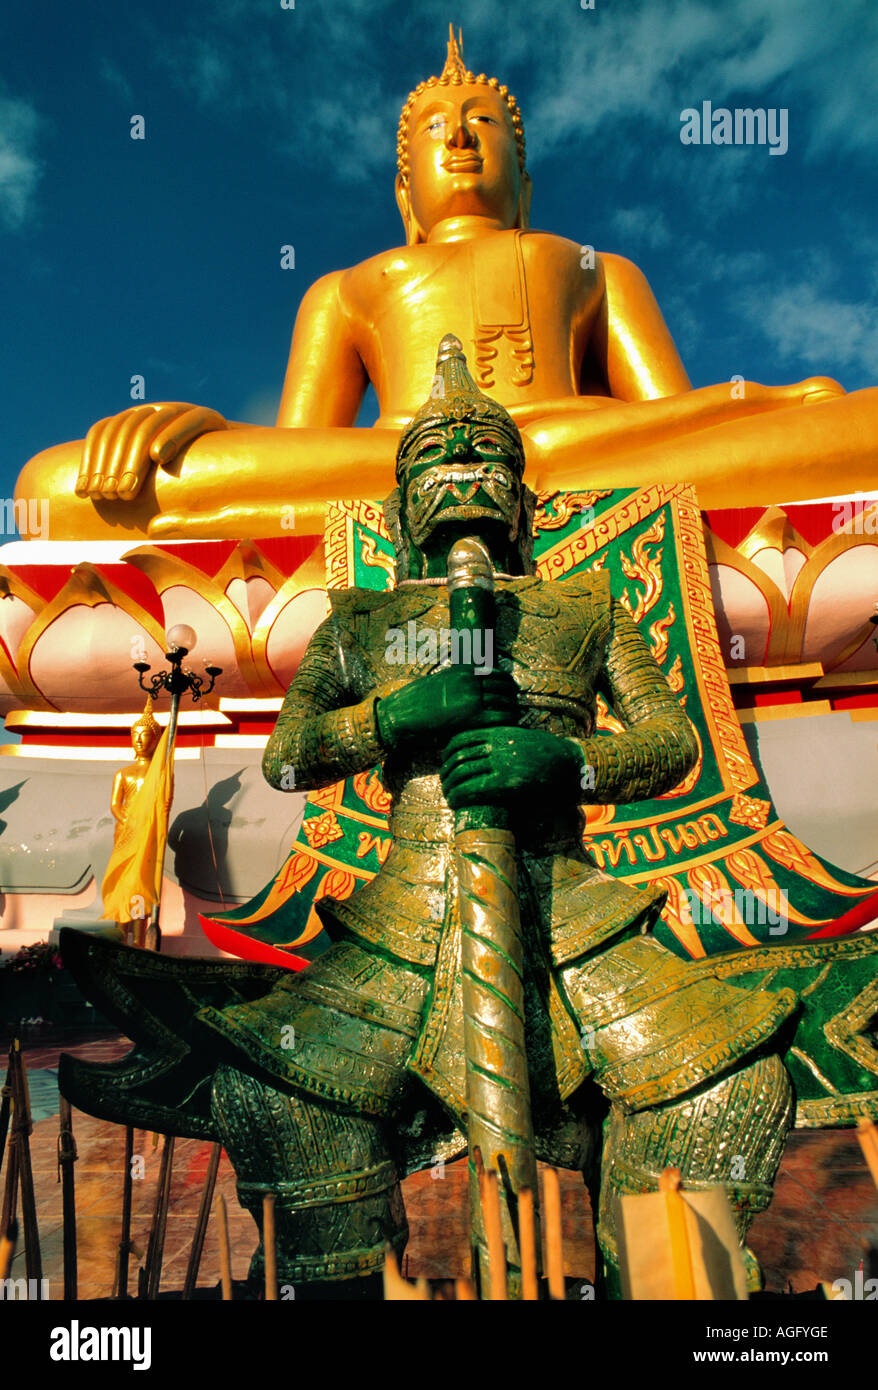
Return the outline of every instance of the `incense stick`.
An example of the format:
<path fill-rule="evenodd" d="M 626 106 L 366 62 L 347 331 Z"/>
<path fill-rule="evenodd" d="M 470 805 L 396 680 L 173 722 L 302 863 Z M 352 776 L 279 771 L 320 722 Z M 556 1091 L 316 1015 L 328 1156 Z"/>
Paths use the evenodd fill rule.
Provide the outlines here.
<path fill-rule="evenodd" d="M 63 1251 L 63 1288 L 65 1301 L 75 1301 L 77 1297 L 78 1272 L 77 1267 L 77 1242 L 74 1165 L 78 1155 L 73 1131 L 71 1105 L 63 1095 L 59 1100 L 58 1177 L 62 1187 Z"/>
<path fill-rule="evenodd" d="M 133 1145 L 134 1131 L 132 1126 L 127 1126 L 125 1133 L 125 1146 L 122 1203 L 122 1225 L 117 1255 L 116 1275 L 114 1289 L 114 1297 L 122 1299 L 128 1299 L 129 1258 L 131 1252 L 130 1235 L 131 1230 Z"/>
<path fill-rule="evenodd" d="M 867 1118 L 861 1117 L 858 1122 L 857 1135 L 865 1158 L 876 1186 L 878 1186 L 878 1130 L 873 1122 Z"/>
<path fill-rule="evenodd" d="M 563 1301 L 565 1297 L 565 1285 L 563 1263 L 562 1222 L 559 1178 L 555 1169 L 548 1167 L 544 1169 L 543 1186 L 545 1209 L 545 1218 L 546 1264 L 550 1298 Z"/>
<path fill-rule="evenodd" d="M 174 1136 L 165 1135 L 153 1216 L 143 1281 L 145 1298 L 151 1302 L 158 1298 L 163 1259 L 163 1254 L 170 1195 L 175 1141 Z"/>
<path fill-rule="evenodd" d="M 0 1281 L 5 1281 L 9 1276 L 16 1249 L 18 1228 L 17 1220 L 13 1218 L 9 1223 L 0 1241 Z"/>
<path fill-rule="evenodd" d="M 396 1257 L 392 1249 L 388 1248 L 385 1255 L 383 1274 L 384 1301 L 432 1301 L 428 1280 L 422 1276 L 413 1284 L 400 1273 Z"/>
<path fill-rule="evenodd" d="M 537 1253 L 536 1249 L 534 1215 L 534 1192 L 528 1188 L 523 1188 L 519 1194 L 518 1204 L 519 1226 L 519 1241 L 521 1260 L 522 1282 L 522 1301 L 538 1301 Z"/>
<path fill-rule="evenodd" d="M 16 1159 L 18 1184 L 20 1192 L 23 1237 L 27 1278 L 40 1282 L 42 1278 L 42 1263 L 30 1147 L 30 1137 L 33 1127 L 31 1118 L 27 1072 L 20 1046 L 20 1041 L 16 1039 L 13 1046 L 13 1101 L 12 1130 Z"/>
<path fill-rule="evenodd" d="M 504 1301 L 508 1299 L 505 1249 L 503 1241 L 498 1179 L 497 1172 L 485 1168 L 480 1177 L 480 1191 L 489 1261 L 490 1277 L 490 1287 L 489 1300 L 494 1301 Z"/>
<path fill-rule="evenodd" d="M 682 1301 L 693 1301 L 696 1297 L 688 1232 L 687 1228 L 685 1203 L 680 1191 L 681 1177 L 679 1169 L 669 1168 L 663 1171 L 659 1179 L 659 1191 L 664 1193 L 667 1214 L 675 1292 L 676 1299 Z"/>
<path fill-rule="evenodd" d="M 191 1300 L 197 1281 L 208 1222 L 213 1200 L 222 1147 L 220 1143 L 216 1142 L 211 1145 L 211 1152 L 200 1203 L 198 1216 L 189 1259 L 182 1297 L 183 1301 Z"/>
<path fill-rule="evenodd" d="M 9 1051 L 9 1058 L 4 1086 L 0 1095 L 0 1170 L 1 1172 L 6 1149 L 6 1145 L 11 1108 L 12 1090 L 12 1053 L 13 1049 L 11 1044 Z"/>
<path fill-rule="evenodd" d="M 265 1301 L 278 1301 L 275 1220 L 275 1197 L 273 1193 L 265 1193 L 263 1197 L 263 1239 L 265 1282 Z"/>
<path fill-rule="evenodd" d="M 232 1301 L 232 1282 L 228 1225 L 227 1208 L 224 1196 L 222 1194 L 217 1198 L 218 1218 L 219 1246 L 223 1301 Z"/>

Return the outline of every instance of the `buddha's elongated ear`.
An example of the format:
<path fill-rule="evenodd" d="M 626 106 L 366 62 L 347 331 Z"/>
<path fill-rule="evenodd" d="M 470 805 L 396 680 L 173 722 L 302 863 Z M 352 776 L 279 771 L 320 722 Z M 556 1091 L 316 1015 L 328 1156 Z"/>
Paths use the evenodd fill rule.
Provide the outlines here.
<path fill-rule="evenodd" d="M 401 174 L 398 174 L 395 181 L 395 194 L 397 203 L 404 225 L 406 233 L 406 245 L 413 245 L 425 242 L 426 238 L 413 215 L 408 184 L 403 178 Z"/>
<path fill-rule="evenodd" d="M 521 175 L 521 189 L 515 226 L 522 230 L 528 230 L 533 187 L 530 176 L 525 169 Z"/>

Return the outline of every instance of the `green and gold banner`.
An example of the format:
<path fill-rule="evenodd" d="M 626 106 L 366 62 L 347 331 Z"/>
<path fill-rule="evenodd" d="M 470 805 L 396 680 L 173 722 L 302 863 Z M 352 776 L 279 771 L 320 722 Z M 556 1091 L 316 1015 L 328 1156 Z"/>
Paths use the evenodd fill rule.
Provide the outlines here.
<path fill-rule="evenodd" d="M 632 490 L 562 493 L 541 498 L 534 522 L 538 574 L 548 580 L 599 568 L 610 574 L 612 591 L 644 631 L 658 663 L 695 728 L 699 744 L 698 762 L 680 785 L 657 799 L 630 805 L 586 807 L 585 847 L 604 871 L 629 882 L 659 884 L 669 896 L 655 937 L 681 957 L 695 959 L 736 948 L 776 941 L 847 934 L 878 916 L 877 885 L 832 866 L 811 851 L 785 827 L 751 758 L 735 712 L 718 641 L 700 513 L 693 490 L 681 484 Z M 237 955 L 300 967 L 305 957 L 289 954 L 315 940 L 321 929 L 313 905 L 321 896 L 345 897 L 375 874 L 389 852 L 388 797 L 378 768 L 310 795 L 297 839 L 279 873 L 251 903 L 202 921 L 209 938 Z M 327 588 L 392 588 L 393 551 L 379 505 L 339 502 L 329 508 L 325 539 Z M 599 699 L 597 732 L 609 738 L 624 727 Z"/>

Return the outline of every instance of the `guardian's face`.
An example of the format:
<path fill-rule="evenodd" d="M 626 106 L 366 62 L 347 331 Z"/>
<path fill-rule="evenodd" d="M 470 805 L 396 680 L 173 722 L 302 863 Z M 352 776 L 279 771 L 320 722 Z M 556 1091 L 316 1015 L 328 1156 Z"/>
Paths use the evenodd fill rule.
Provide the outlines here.
<path fill-rule="evenodd" d="M 474 531 L 483 522 L 501 523 L 511 540 L 517 536 L 521 514 L 521 487 L 518 462 L 510 453 L 510 447 L 500 431 L 489 421 L 449 421 L 428 428 L 417 440 L 413 460 L 408 467 L 405 486 L 406 523 L 411 540 L 420 548 L 436 528 L 455 522 L 474 523 Z"/>
<path fill-rule="evenodd" d="M 521 176 L 514 130 L 506 101 L 486 84 L 476 83 L 426 89 L 409 114 L 408 152 L 409 164 L 409 192 L 413 216 L 426 235 L 439 222 L 450 217 L 468 215 L 488 216 L 508 228 L 515 226 L 521 192 Z"/>

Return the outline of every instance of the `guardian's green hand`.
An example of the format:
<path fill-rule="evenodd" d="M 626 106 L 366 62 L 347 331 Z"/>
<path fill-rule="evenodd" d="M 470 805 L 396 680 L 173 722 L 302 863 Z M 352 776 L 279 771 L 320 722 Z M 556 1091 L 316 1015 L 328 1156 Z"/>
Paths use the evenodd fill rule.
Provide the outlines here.
<path fill-rule="evenodd" d="M 379 736 L 387 749 L 396 749 L 402 744 L 420 741 L 441 744 L 462 730 L 480 730 L 492 725 L 516 724 L 518 717 L 517 689 L 511 676 L 498 670 L 480 676 L 472 666 L 455 665 L 416 680 L 378 701 L 376 712 Z"/>
<path fill-rule="evenodd" d="M 440 773 L 444 796 L 453 809 L 483 804 L 503 806 L 564 803 L 576 805 L 582 800 L 581 784 L 583 761 L 580 751 L 573 742 L 539 730 L 514 727 L 496 727 L 482 730 L 468 730 L 457 735 L 448 743 Z"/>

